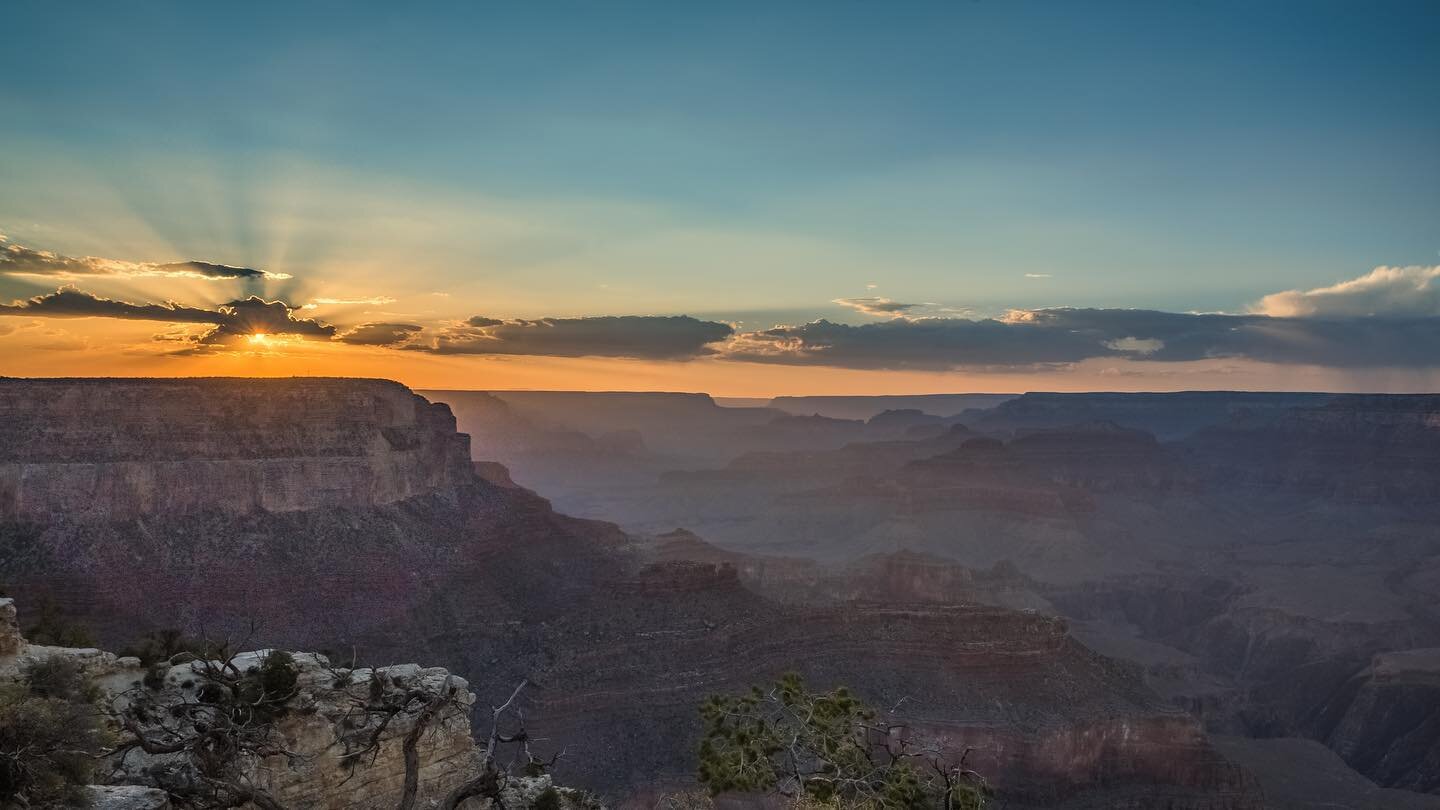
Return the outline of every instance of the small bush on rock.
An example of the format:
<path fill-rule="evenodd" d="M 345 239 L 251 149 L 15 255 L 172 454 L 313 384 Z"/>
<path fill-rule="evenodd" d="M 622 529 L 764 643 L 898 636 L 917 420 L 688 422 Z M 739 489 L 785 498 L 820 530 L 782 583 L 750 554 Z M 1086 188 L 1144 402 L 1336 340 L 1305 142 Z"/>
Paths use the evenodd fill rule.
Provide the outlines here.
<path fill-rule="evenodd" d="M 777 792 L 804 806 L 863 807 L 872 810 L 921 810 L 925 808 L 972 810 L 984 806 L 985 781 L 964 766 L 964 756 L 954 757 L 937 744 L 908 738 L 903 725 L 880 720 L 878 714 L 842 687 L 826 693 L 812 693 L 797 674 L 786 674 L 768 690 L 754 687 L 747 693 L 731 696 L 712 696 L 700 707 L 705 729 L 699 752 L 699 781 L 714 795 L 729 792 Z"/>
<path fill-rule="evenodd" d="M 81 788 L 91 781 L 96 756 L 102 751 L 107 740 L 104 726 L 92 701 L 96 692 L 71 661 L 54 658 L 29 666 L 20 682 L 0 685 L 0 806 L 55 806 L 83 802 Z"/>

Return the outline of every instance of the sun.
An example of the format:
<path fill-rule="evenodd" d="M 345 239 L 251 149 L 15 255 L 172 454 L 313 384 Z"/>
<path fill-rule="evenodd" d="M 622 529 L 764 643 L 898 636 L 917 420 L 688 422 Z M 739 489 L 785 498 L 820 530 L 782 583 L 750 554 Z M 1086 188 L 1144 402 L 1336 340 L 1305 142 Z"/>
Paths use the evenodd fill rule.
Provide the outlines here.
<path fill-rule="evenodd" d="M 265 333 L 260 333 L 256 332 L 248 337 L 249 342 L 254 345 L 266 345 L 268 341 L 268 335 Z"/>

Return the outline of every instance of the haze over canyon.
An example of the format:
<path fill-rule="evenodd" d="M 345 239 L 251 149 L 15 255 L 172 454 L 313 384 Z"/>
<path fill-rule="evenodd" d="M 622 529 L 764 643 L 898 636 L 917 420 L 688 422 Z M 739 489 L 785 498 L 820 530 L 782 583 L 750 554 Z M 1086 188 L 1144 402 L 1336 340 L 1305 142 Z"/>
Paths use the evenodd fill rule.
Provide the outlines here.
<path fill-rule="evenodd" d="M 240 4 L 7 0 L 0 51 L 0 810 L 1337 810 L 1440 810 L 1440 33 L 1440 0 L 969 0 L 533 3 L 258 0 Z"/>

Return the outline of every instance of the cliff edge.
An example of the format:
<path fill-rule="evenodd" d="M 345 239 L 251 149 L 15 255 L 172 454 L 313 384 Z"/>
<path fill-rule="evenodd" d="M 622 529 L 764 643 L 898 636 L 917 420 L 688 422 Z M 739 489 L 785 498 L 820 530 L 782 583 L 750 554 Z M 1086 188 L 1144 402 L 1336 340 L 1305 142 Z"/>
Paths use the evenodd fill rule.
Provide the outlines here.
<path fill-rule="evenodd" d="M 44 522 L 63 516 L 69 519 L 124 520 L 155 515 L 215 511 L 233 514 L 298 511 L 329 506 L 376 506 L 450 488 L 471 477 L 468 436 L 455 432 L 455 421 L 447 406 L 434 404 L 390 381 L 318 378 L 264 379 L 0 379 L 0 520 Z"/>

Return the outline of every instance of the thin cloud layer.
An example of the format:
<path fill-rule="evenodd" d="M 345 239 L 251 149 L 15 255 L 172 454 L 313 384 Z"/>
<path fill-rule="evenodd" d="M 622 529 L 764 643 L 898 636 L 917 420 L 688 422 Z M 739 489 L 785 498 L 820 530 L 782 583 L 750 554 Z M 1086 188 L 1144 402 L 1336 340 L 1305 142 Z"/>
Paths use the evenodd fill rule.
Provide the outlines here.
<path fill-rule="evenodd" d="M 316 309 L 322 306 L 359 306 L 363 305 L 374 306 L 382 306 L 395 303 L 396 299 L 386 296 L 377 296 L 365 298 L 328 298 L 324 297 L 316 298 L 303 305 L 301 309 L 309 310 Z"/>
<path fill-rule="evenodd" d="M 740 333 L 727 323 L 682 316 L 604 316 L 564 318 L 508 319 L 478 315 L 463 321 L 442 323 L 373 321 L 342 327 L 303 317 L 294 305 L 250 296 L 211 309 L 174 303 L 133 303 L 100 297 L 71 286 L 0 306 L 0 315 L 69 318 L 108 318 L 209 326 L 202 335 L 182 334 L 195 351 L 204 351 L 258 335 L 289 335 L 347 344 L 454 355 L 505 355 L 686 360 L 710 356 L 727 361 L 883 370 L 1037 370 L 1108 358 L 1159 364 L 1228 359 L 1337 368 L 1440 368 L 1440 303 L 1436 298 L 1440 268 L 1380 268 L 1350 282 L 1308 291 L 1289 291 L 1265 297 L 1250 314 L 1180 313 L 1138 309 L 1041 308 L 1012 311 L 1001 317 L 979 318 L 961 314 L 917 318 L 910 311 L 919 306 L 880 298 L 841 299 L 839 303 L 886 319 L 858 325 L 819 321 Z"/>
<path fill-rule="evenodd" d="M 949 370 L 969 367 L 1029 369 L 1074 363 L 1094 358 L 1120 358 L 1161 362 L 1179 362 L 1218 358 L 1337 367 L 1389 366 L 1434 367 L 1440 357 L 1440 318 L 1359 318 L 1337 319 L 1277 318 L 1260 315 L 1191 314 L 1119 309 L 1043 309 L 1012 312 L 1003 319 L 926 318 L 905 319 L 855 326 L 820 320 L 798 326 L 785 326 L 738 335 L 726 348 L 726 358 L 741 361 L 870 369 Z"/>
<path fill-rule="evenodd" d="M 423 330 L 422 326 L 414 324 L 374 322 L 359 325 L 338 335 L 340 341 L 356 345 L 394 347 L 408 343 L 419 335 Z"/>
<path fill-rule="evenodd" d="M 610 316 L 505 320 L 476 316 L 461 324 L 450 327 L 438 333 L 427 343 L 406 347 L 443 354 L 504 355 L 536 355 L 566 357 L 619 357 L 655 360 L 682 360 L 713 353 L 711 345 L 730 337 L 735 330 L 728 324 L 700 320 L 687 316 Z"/>
<path fill-rule="evenodd" d="M 1256 313 L 1280 317 L 1408 317 L 1440 316 L 1440 266 L 1386 267 L 1382 266 L 1361 277 L 1329 286 L 1304 291 L 1290 290 L 1265 296 L 1254 308 Z"/>
<path fill-rule="evenodd" d="M 127 278 L 154 277 L 191 278 L 208 280 L 259 279 L 286 279 L 291 277 L 285 274 L 268 273 L 260 270 L 201 261 L 187 261 L 166 263 L 136 262 L 96 257 L 72 257 L 19 245 L 0 235 L 0 274 L 65 278 L 100 276 Z"/>
<path fill-rule="evenodd" d="M 885 297 L 834 298 L 833 303 L 873 316 L 899 316 L 926 305 L 922 304 L 898 302 Z"/>
<path fill-rule="evenodd" d="M 66 286 L 54 292 L 0 306 L 0 315 L 18 315 L 42 317 L 80 318 L 97 317 L 177 323 L 211 324 L 214 328 L 197 339 L 201 345 L 216 345 L 256 335 L 292 335 L 327 339 L 334 336 L 336 328 L 313 320 L 294 317 L 295 309 L 280 301 L 269 302 L 254 296 L 229 302 L 213 310 L 186 306 L 170 302 L 159 304 L 137 304 L 100 297 Z"/>

